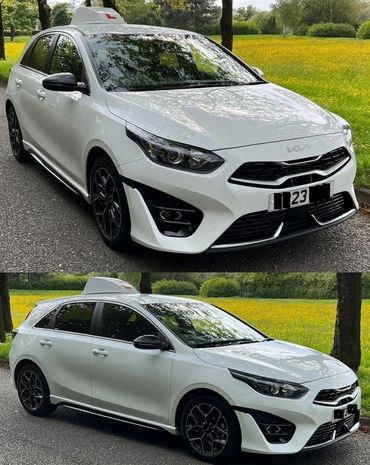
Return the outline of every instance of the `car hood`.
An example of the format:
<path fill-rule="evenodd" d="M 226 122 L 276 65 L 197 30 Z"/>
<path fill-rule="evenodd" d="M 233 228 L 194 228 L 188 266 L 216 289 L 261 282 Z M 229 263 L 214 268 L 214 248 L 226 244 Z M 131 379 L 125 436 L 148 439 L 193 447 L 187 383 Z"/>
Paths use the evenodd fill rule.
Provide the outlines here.
<path fill-rule="evenodd" d="M 259 376 L 294 382 L 303 383 L 336 375 L 349 371 L 350 369 L 341 362 L 331 357 L 309 348 L 277 340 L 272 340 L 258 343 L 224 346 L 219 347 L 194 349 L 195 354 L 203 361 L 207 363 L 232 369 Z"/>
<path fill-rule="evenodd" d="M 305 98 L 288 90 L 270 83 L 266 84 L 211 88 L 201 88 L 135 92 L 108 92 L 106 98 L 108 108 L 114 115 L 160 137 L 212 150 L 236 147 L 336 133 L 341 131 L 339 123 L 331 114 Z"/>

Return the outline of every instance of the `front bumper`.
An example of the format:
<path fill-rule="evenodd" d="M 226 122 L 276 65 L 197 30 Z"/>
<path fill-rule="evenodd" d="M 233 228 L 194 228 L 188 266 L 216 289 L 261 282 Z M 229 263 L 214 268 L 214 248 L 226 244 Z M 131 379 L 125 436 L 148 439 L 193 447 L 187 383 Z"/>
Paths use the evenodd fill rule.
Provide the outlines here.
<path fill-rule="evenodd" d="M 252 398 L 238 399 L 238 406 L 234 407 L 241 427 L 242 438 L 241 451 L 265 454 L 285 454 L 296 453 L 303 450 L 310 450 L 327 446 L 347 437 L 359 429 L 359 411 L 361 403 L 361 389 L 357 389 L 351 400 L 340 406 L 317 405 L 312 402 L 321 389 L 338 389 L 353 383 L 357 379 L 351 371 L 343 374 L 304 384 L 310 391 L 300 400 L 288 400 L 272 398 L 260 395 Z M 252 415 L 248 411 L 251 406 L 251 401 L 253 409 L 267 412 L 293 424 L 296 428 L 292 437 L 287 443 L 269 443 Z M 334 410 L 344 410 L 347 409 L 358 413 L 349 415 L 343 420 L 334 420 Z M 346 421 L 349 428 L 343 425 Z M 334 425 L 338 425 L 337 430 Z"/>
<path fill-rule="evenodd" d="M 351 159 L 345 166 L 324 181 L 326 183 L 332 183 L 332 194 L 346 193 L 350 196 L 352 207 L 327 222 L 296 230 L 287 235 L 277 229 L 273 234 L 252 240 L 218 244 L 219 238 L 238 220 L 248 214 L 268 211 L 271 193 L 284 192 L 291 189 L 270 189 L 230 183 L 228 180 L 238 167 L 247 161 L 267 160 L 272 161 L 283 161 L 300 158 L 295 154 L 287 154 L 287 142 L 278 142 L 262 145 L 222 150 L 218 152 L 225 160 L 224 164 L 213 173 L 203 175 L 176 170 L 157 165 L 145 158 L 120 166 L 119 171 L 123 177 L 156 189 L 179 199 L 202 211 L 203 218 L 199 226 L 193 234 L 188 237 L 169 237 L 160 232 L 139 190 L 124 182 L 131 215 L 131 234 L 134 241 L 150 248 L 163 251 L 190 254 L 196 254 L 209 250 L 213 251 L 260 245 L 285 238 L 320 229 L 345 220 L 355 213 L 358 207 L 353 187 L 356 168 L 355 157 L 352 149 L 348 149 L 351 154 Z M 305 158 L 328 152 L 346 144 L 342 133 L 309 138 L 309 149 L 300 157 Z M 322 181 L 308 184 L 309 186 L 320 185 Z M 300 141 L 307 146 L 307 138 Z"/>

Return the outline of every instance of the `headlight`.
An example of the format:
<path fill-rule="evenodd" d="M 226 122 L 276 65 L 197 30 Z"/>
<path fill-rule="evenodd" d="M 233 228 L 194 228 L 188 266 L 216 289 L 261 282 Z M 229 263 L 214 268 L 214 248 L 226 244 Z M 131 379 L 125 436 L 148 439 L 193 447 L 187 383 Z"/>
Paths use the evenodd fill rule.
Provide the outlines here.
<path fill-rule="evenodd" d="M 171 168 L 201 173 L 211 173 L 224 163 L 223 159 L 214 153 L 210 151 L 181 144 L 173 141 L 167 140 L 151 134 L 128 123 L 126 126 L 126 133 L 128 137 L 139 145 L 150 160 L 158 164 L 166 166 Z"/>
<path fill-rule="evenodd" d="M 266 378 L 253 375 L 234 370 L 229 370 L 232 376 L 237 379 L 246 383 L 256 391 L 261 394 L 276 397 L 292 399 L 297 399 L 303 397 L 308 391 L 308 389 L 302 385 L 285 381 Z"/>

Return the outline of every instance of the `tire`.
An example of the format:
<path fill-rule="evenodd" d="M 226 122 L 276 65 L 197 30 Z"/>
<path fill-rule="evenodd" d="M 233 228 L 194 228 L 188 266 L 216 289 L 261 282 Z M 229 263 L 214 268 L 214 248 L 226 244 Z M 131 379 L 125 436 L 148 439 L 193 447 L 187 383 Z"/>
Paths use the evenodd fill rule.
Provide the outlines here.
<path fill-rule="evenodd" d="M 182 412 L 181 419 L 181 432 L 183 440 L 192 453 L 202 460 L 213 463 L 223 463 L 228 462 L 234 458 L 240 452 L 241 444 L 241 436 L 239 422 L 234 412 L 227 403 L 214 396 L 203 395 L 190 400 L 185 406 Z"/>
<path fill-rule="evenodd" d="M 134 243 L 131 238 L 131 225 L 130 214 L 124 189 L 118 173 L 113 163 L 106 157 L 98 157 L 91 168 L 89 181 L 92 211 L 100 233 L 106 243 L 113 248 L 127 251 L 133 248 Z"/>
<path fill-rule="evenodd" d="M 20 369 L 17 378 L 16 383 L 19 399 L 24 409 L 30 414 L 36 416 L 46 416 L 53 412 L 58 407 L 50 403 L 50 391 L 45 377 L 40 369 L 35 364 L 27 364 Z"/>
<path fill-rule="evenodd" d="M 13 154 L 17 161 L 22 163 L 29 162 L 32 158 L 28 152 L 24 148 L 23 143 L 23 139 L 22 134 L 17 115 L 13 106 L 11 105 L 7 111 L 7 115 L 9 134 L 10 142 Z"/>

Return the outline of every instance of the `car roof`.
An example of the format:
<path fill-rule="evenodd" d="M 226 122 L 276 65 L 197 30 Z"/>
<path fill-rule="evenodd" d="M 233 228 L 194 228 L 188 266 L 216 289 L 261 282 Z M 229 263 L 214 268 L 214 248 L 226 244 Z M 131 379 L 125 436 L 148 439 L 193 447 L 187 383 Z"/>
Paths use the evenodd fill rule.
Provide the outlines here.
<path fill-rule="evenodd" d="M 106 301 L 129 304 L 130 303 L 136 303 L 140 305 L 156 304 L 161 303 L 188 303 L 190 302 L 197 303 L 201 302 L 198 300 L 180 297 L 169 296 L 154 294 L 143 294 L 137 293 L 133 294 L 105 293 L 100 293 L 98 294 L 81 294 L 59 298 L 43 300 L 37 302 L 37 305 L 48 304 L 49 307 L 56 306 L 60 304 L 72 302 L 91 301 L 91 300 L 99 302 Z"/>
<path fill-rule="evenodd" d="M 116 24 L 82 23 L 83 24 L 54 27 L 43 31 L 43 33 L 48 32 L 66 32 L 71 34 L 75 34 L 78 32 L 85 36 L 95 34 L 111 34 L 134 35 L 144 34 L 145 35 L 192 35 L 196 36 L 200 34 L 191 31 L 155 26 L 128 24 L 125 23 L 121 24 Z"/>

